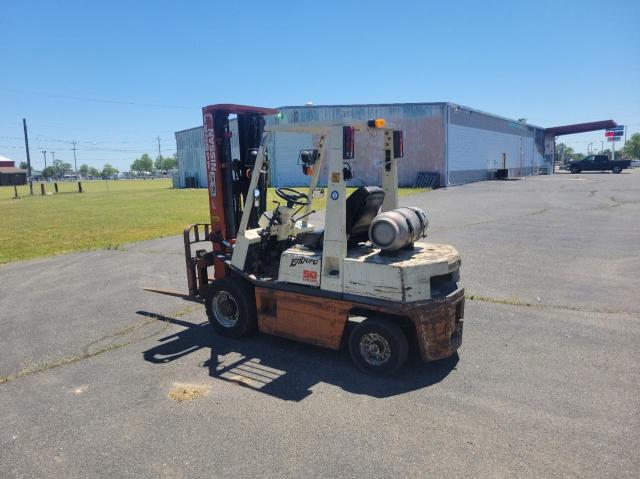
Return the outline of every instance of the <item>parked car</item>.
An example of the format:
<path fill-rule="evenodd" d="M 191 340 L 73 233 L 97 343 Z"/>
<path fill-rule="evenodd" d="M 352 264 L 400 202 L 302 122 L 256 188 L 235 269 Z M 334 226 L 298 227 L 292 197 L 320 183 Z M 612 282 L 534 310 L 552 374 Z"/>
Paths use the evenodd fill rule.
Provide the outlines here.
<path fill-rule="evenodd" d="M 630 167 L 631 161 L 629 160 L 617 160 L 611 161 L 607 155 L 590 155 L 581 160 L 569 162 L 564 168 L 572 173 L 579 173 L 583 171 L 611 171 L 614 173 L 620 173 L 622 170 Z"/>
<path fill-rule="evenodd" d="M 640 167 L 640 159 L 632 159 L 631 162 L 630 167 L 632 168 L 636 168 Z"/>

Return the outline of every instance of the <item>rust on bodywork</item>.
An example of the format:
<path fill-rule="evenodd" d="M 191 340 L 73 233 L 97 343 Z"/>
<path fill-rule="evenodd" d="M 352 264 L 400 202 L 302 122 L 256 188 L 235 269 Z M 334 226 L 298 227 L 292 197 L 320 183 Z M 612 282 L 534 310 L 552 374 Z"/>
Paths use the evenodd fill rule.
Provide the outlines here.
<path fill-rule="evenodd" d="M 409 311 L 407 315 L 414 323 L 423 361 L 431 361 L 450 357 L 461 346 L 463 325 L 464 307 L 464 290 L 460 290 L 445 298 L 442 302 L 437 301 L 432 305 L 420 307 Z"/>
<path fill-rule="evenodd" d="M 402 316 L 410 319 L 414 325 L 421 355 L 422 361 L 434 361 L 452 356 L 462 344 L 463 321 L 465 300 L 464 289 L 459 289 L 444 297 L 423 301 L 398 303 L 394 305 L 377 307 L 363 303 L 354 303 L 361 307 L 395 316 Z"/>
<path fill-rule="evenodd" d="M 349 302 L 269 289 L 255 288 L 259 331 L 333 349 L 339 349 L 348 316 L 348 312 L 351 306 Z"/>
<path fill-rule="evenodd" d="M 391 319 L 401 317 L 408 318 L 414 326 L 422 361 L 433 361 L 450 357 L 461 346 L 464 310 L 464 289 L 459 289 L 445 297 L 425 301 L 396 303 L 390 303 L 383 305 L 350 300 L 334 299 L 295 293 L 287 291 L 256 287 L 255 291 L 258 319 L 258 328 L 262 332 L 334 349 L 338 349 L 341 345 L 349 314 L 355 311 L 366 311 L 383 314 Z"/>

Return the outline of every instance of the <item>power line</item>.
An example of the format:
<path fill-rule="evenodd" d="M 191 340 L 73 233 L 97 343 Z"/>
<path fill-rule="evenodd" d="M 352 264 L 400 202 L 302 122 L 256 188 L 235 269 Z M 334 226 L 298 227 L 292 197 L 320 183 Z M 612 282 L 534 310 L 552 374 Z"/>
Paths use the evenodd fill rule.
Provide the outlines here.
<path fill-rule="evenodd" d="M 119 140 L 90 140 L 80 141 L 61 139 L 39 133 L 35 135 L 36 141 L 44 140 L 55 143 L 74 144 L 96 145 L 101 144 L 122 144 L 133 145 L 137 144 L 142 145 L 155 145 L 159 139 L 149 140 L 127 140 L 123 141 Z M 166 141 L 172 141 L 165 138 L 157 137 Z"/>
<path fill-rule="evenodd" d="M 136 106 L 160 108 L 175 109 L 181 109 L 198 110 L 192 106 L 174 105 L 170 105 L 150 103 L 141 103 L 129 101 L 106 99 L 77 96 L 53 94 L 15 89 L 1 89 L 10 92 L 28 95 L 41 96 L 50 98 L 67 99 L 78 101 L 85 101 L 103 103 L 128 105 L 131 106 Z"/>
<path fill-rule="evenodd" d="M 106 133 L 110 132 L 119 133 L 126 133 L 130 134 L 134 133 L 141 134 L 145 134 L 149 133 L 149 130 L 139 130 L 110 128 L 96 127 L 89 128 L 85 127 L 81 127 L 64 125 L 58 125 L 46 123 L 31 123 L 31 127 L 36 127 L 60 129 L 68 130 L 85 131 L 94 131 L 98 129 L 102 132 Z M 6 125 L 19 126 L 16 122 L 9 122 L 0 120 L 0 124 L 1 123 Z M 171 130 L 166 132 L 168 132 L 169 136 L 173 137 L 174 132 L 175 131 Z"/>
<path fill-rule="evenodd" d="M 57 148 L 57 151 L 71 151 L 100 152 L 132 153 L 145 153 L 151 149 L 143 147 L 133 149 L 105 148 L 83 148 L 76 146 L 74 149 L 73 145 L 71 148 Z M 1 148 L 20 149 L 24 147 L 17 145 L 0 145 Z M 46 148 L 46 145 L 42 142 L 38 142 L 38 149 Z M 164 150 L 172 152 L 177 151 L 176 148 L 164 148 Z"/>

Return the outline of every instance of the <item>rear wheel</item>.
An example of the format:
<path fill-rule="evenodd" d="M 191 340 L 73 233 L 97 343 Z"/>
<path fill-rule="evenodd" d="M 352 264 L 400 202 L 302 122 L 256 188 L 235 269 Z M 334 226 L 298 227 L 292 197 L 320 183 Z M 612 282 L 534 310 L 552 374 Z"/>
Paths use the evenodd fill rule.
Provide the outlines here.
<path fill-rule="evenodd" d="M 354 328 L 350 335 L 349 342 L 349 348 L 352 359 L 359 368 L 366 372 L 384 376 L 390 375 L 398 371 L 406 361 L 408 353 L 408 343 L 405 335 L 398 325 L 387 319 L 372 318 L 364 321 Z"/>
<path fill-rule="evenodd" d="M 621 173 L 622 169 L 620 166 L 615 166 L 612 168 L 612 172 L 615 174 Z"/>
<path fill-rule="evenodd" d="M 257 328 L 257 317 L 254 290 L 252 286 L 244 280 L 236 278 L 225 278 L 213 281 L 208 287 L 205 302 L 206 310 L 209 321 L 216 332 L 222 335 L 235 338 L 239 338 L 254 333 Z"/>

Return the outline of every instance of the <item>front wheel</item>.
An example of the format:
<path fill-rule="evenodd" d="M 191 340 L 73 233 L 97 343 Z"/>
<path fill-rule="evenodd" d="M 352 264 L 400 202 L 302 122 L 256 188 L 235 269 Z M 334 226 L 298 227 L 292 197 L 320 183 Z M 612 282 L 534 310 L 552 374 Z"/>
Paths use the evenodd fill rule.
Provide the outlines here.
<path fill-rule="evenodd" d="M 235 278 L 224 278 L 212 282 L 208 287 L 205 302 L 206 310 L 209 321 L 216 332 L 224 336 L 238 338 L 252 334 L 257 328 L 257 317 L 254 291 L 252 285 L 241 279 Z"/>
<path fill-rule="evenodd" d="M 577 174 L 581 172 L 580 168 L 576 167 L 577 166 L 572 166 L 570 169 L 570 173 L 575 174 Z"/>
<path fill-rule="evenodd" d="M 354 328 L 349 338 L 349 350 L 353 361 L 363 371 L 383 376 L 388 376 L 398 371 L 406 361 L 408 353 L 408 339 L 398 325 L 388 319 L 366 319 Z"/>
<path fill-rule="evenodd" d="M 617 174 L 621 173 L 622 169 L 620 166 L 616 166 L 612 168 L 612 172 L 615 174 Z"/>

